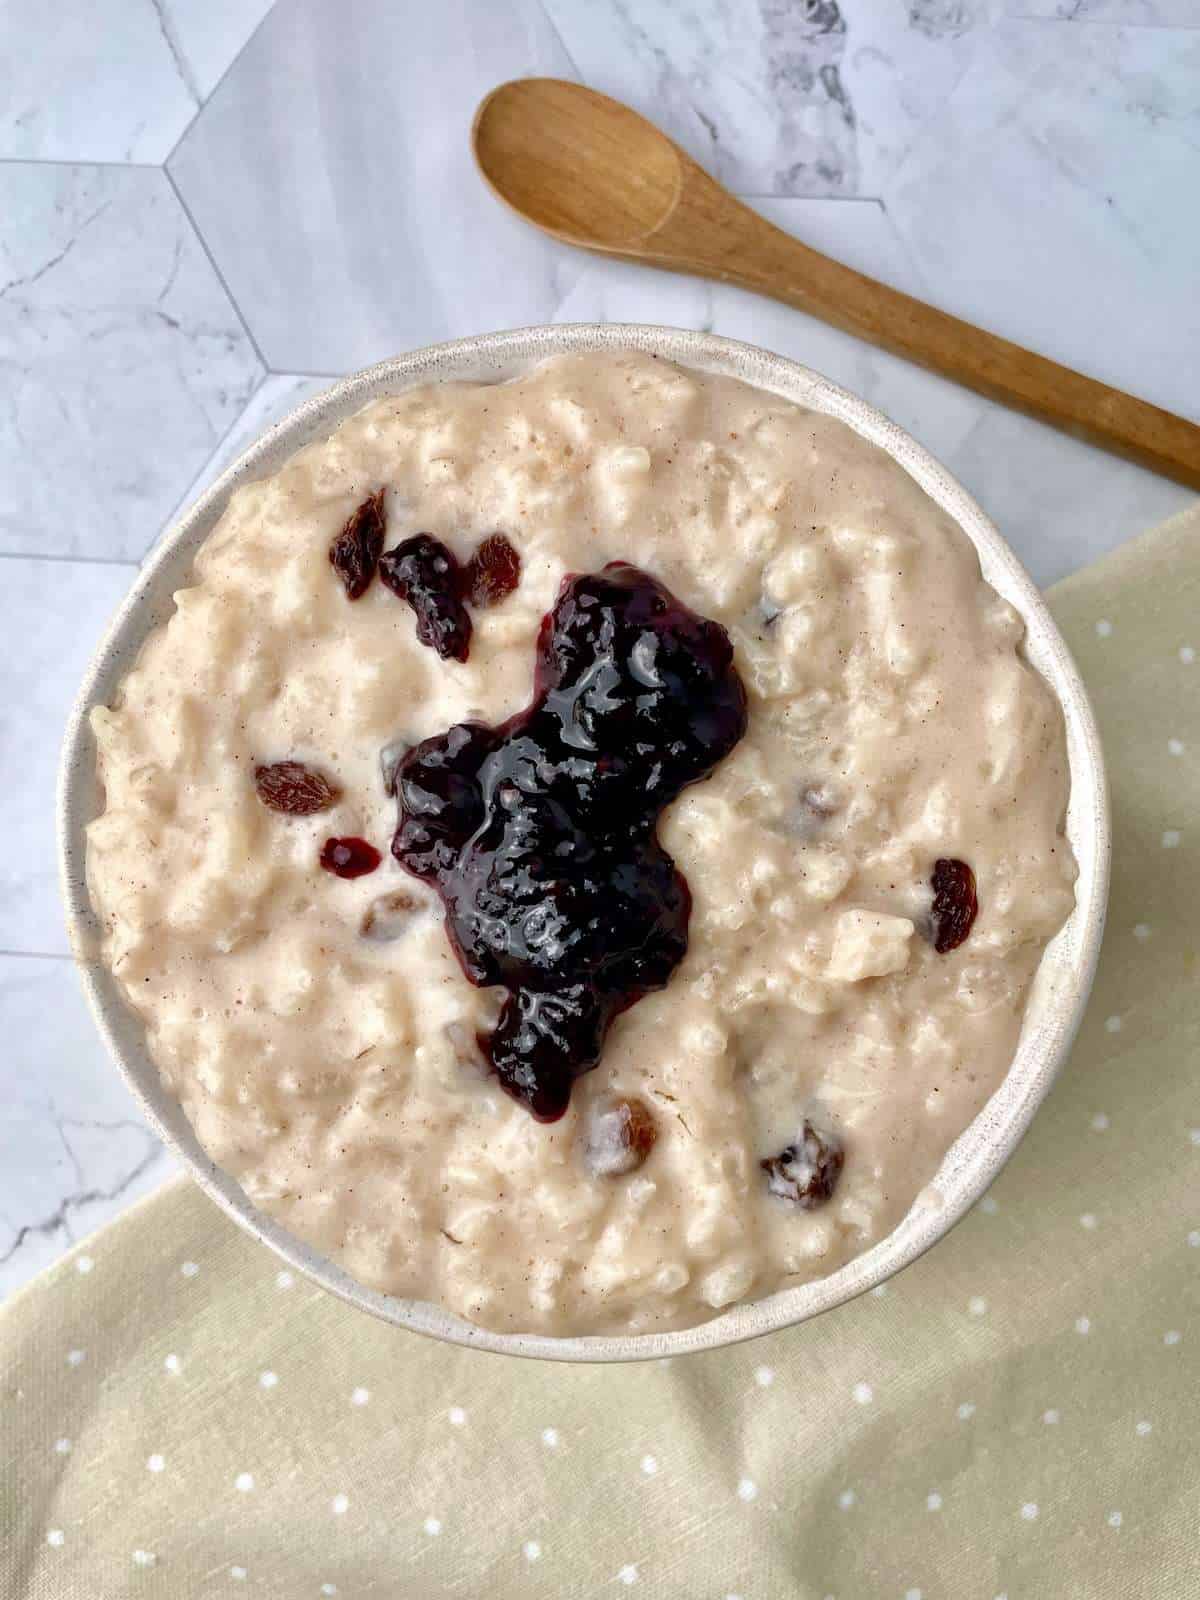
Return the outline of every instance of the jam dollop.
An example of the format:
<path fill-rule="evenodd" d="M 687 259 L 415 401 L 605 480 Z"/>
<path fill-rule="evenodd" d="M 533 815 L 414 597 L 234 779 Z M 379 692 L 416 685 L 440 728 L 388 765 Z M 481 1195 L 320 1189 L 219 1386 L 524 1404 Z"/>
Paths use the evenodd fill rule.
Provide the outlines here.
<path fill-rule="evenodd" d="M 647 993 L 665 986 L 686 950 L 691 898 L 687 884 L 656 835 L 659 814 L 686 786 L 707 776 L 746 731 L 746 699 L 726 630 L 688 609 L 651 575 L 617 561 L 595 574 L 568 577 L 540 629 L 535 658 L 534 699 L 528 708 L 497 728 L 467 721 L 423 741 L 403 756 L 395 776 L 401 819 L 391 847 L 398 861 L 442 896 L 448 935 L 469 981 L 508 990 L 497 1025 L 484 1047 L 502 1086 L 540 1121 L 555 1121 L 567 1110 L 574 1078 L 597 1065 L 612 1019 Z"/>

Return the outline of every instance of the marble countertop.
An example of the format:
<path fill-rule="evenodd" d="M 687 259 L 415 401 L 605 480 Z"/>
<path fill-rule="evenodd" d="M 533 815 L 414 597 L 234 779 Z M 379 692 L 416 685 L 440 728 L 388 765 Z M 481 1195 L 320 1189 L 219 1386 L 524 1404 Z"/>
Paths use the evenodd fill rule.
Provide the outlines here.
<path fill-rule="evenodd" d="M 0 0 L 10 67 L 0 82 L 0 546 L 10 634 L 0 706 L 4 854 L 0 870 L 0 1000 L 7 1113 L 0 1128 L 0 1294 L 12 1289 L 172 1171 L 95 1037 L 67 951 L 56 887 L 52 799 L 60 729 L 87 657 L 147 550 L 180 508 L 265 425 L 334 376 L 419 343 L 540 321 L 635 320 L 708 328 L 795 356 L 864 395 L 913 432 L 978 496 L 1040 582 L 1050 583 L 1188 503 L 1186 491 L 1060 436 L 802 316 L 739 291 L 581 256 L 547 241 L 501 210 L 473 174 L 465 139 L 473 106 L 494 83 L 529 73 L 578 78 L 635 104 L 781 227 L 862 270 L 1166 407 L 1200 419 L 1200 206 L 1200 0 L 690 0 L 452 0 L 421 11 L 409 0 L 85 0 Z"/>

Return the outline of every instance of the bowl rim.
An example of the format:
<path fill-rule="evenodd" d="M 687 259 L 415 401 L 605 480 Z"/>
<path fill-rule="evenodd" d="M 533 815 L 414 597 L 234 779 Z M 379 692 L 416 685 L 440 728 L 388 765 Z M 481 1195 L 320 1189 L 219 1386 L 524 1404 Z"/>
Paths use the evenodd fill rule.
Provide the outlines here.
<path fill-rule="evenodd" d="M 864 1293 L 918 1258 L 963 1217 L 1014 1152 L 1065 1059 L 1080 1023 L 1095 972 L 1104 924 L 1111 846 L 1107 785 L 1095 717 L 1074 661 L 1037 588 L 983 510 L 931 454 L 874 407 L 797 361 L 721 336 L 653 324 L 546 324 L 469 337 L 414 350 L 332 383 L 259 437 L 165 530 L 148 555 L 89 664 L 67 723 L 59 772 L 57 826 L 61 882 L 74 958 L 98 1029 L 149 1125 L 185 1164 L 194 1181 L 239 1225 L 291 1266 L 350 1303 L 389 1323 L 460 1346 L 519 1356 L 575 1362 L 617 1362 L 654 1359 L 722 1347 L 795 1325 Z M 107 702 L 148 634 L 174 611 L 173 593 L 188 580 L 195 552 L 215 525 L 235 488 L 266 476 L 307 443 L 323 436 L 374 398 L 436 381 L 500 381 L 553 354 L 639 350 L 709 374 L 728 376 L 838 418 L 896 460 L 973 541 L 986 580 L 1014 605 L 1025 623 L 1025 656 L 1048 682 L 1063 711 L 1072 784 L 1066 831 L 1079 865 L 1075 909 L 1042 955 L 1014 1060 L 993 1095 L 948 1151 L 937 1172 L 895 1230 L 833 1273 L 726 1309 L 705 1322 L 672 1332 L 567 1336 L 499 1332 L 475 1326 L 437 1304 L 388 1296 L 367 1288 L 251 1204 L 239 1186 L 204 1154 L 177 1102 L 163 1088 L 145 1046 L 144 1030 L 99 957 L 99 929 L 86 884 L 86 826 L 100 812 L 88 711 Z"/>

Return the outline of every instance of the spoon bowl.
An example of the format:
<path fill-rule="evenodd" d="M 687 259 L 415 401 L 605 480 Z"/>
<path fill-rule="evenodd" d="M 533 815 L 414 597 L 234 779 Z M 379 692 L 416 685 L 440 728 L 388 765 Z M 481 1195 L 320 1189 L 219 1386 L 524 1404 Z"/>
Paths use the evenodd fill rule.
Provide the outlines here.
<path fill-rule="evenodd" d="M 623 104 L 585 87 L 556 80 L 523 79 L 498 86 L 479 105 L 472 129 L 472 144 L 478 167 L 495 194 L 521 215 L 564 242 L 587 248 L 620 252 L 640 246 L 667 221 L 678 201 L 682 183 L 681 153 L 663 133 Z M 577 133 L 582 109 L 586 116 L 590 143 L 589 160 L 580 163 Z M 537 146 L 531 147 L 530 126 L 538 127 Z"/>

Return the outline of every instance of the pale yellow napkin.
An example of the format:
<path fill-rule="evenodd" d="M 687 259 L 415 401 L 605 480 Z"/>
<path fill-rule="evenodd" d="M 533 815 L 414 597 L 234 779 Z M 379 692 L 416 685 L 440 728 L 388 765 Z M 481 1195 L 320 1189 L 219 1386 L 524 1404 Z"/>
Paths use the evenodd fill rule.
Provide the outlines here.
<path fill-rule="evenodd" d="M 1117 827 L 1110 923 L 1096 992 L 1071 1062 L 1014 1161 L 976 1212 L 926 1258 L 876 1293 L 801 1328 L 740 1348 L 638 1367 L 570 1369 L 457 1351 L 378 1325 L 285 1272 L 184 1181 L 170 1187 L 94 1238 L 15 1299 L 0 1319 L 3 1467 L 0 1591 L 5 1600 L 106 1600 L 110 1597 L 486 1597 L 496 1600 L 597 1596 L 835 1600 L 1153 1600 L 1200 1595 L 1197 1428 L 1200 1417 L 1200 973 L 1200 509 L 1153 533 L 1053 591 L 1052 603 L 1095 699 L 1110 765 Z"/>

